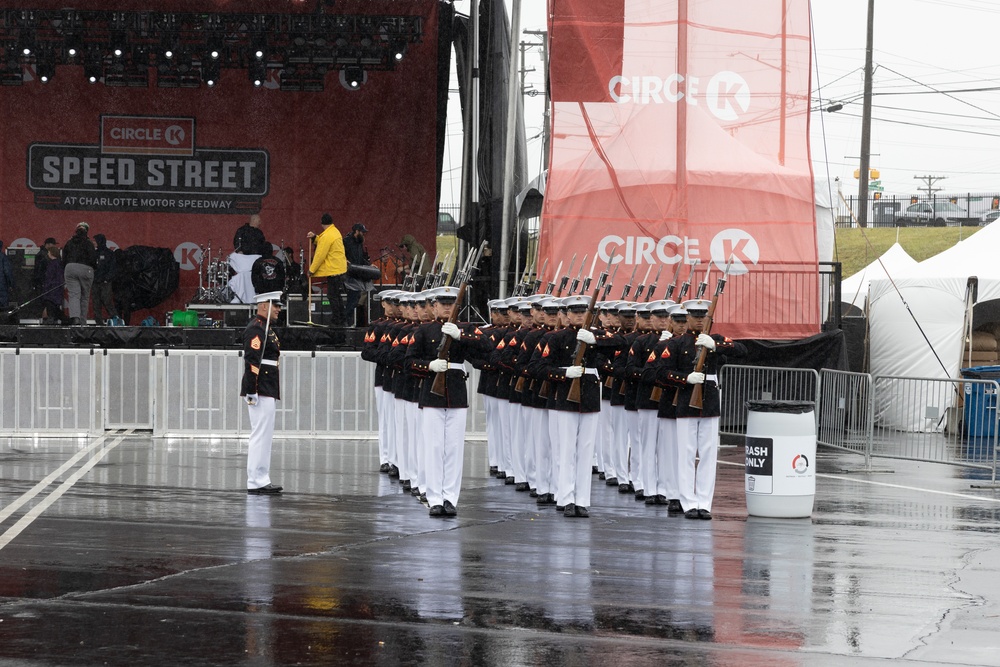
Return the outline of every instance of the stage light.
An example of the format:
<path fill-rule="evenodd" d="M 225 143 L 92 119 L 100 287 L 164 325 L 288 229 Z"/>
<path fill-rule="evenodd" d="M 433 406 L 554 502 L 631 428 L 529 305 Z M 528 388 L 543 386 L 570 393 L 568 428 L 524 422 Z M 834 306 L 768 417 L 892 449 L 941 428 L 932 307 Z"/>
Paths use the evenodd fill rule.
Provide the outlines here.
<path fill-rule="evenodd" d="M 123 52 L 121 48 L 115 48 L 113 52 L 113 55 L 120 58 L 122 56 Z"/>
<path fill-rule="evenodd" d="M 254 53 L 255 57 L 259 60 L 263 59 L 264 53 L 265 52 L 261 49 L 257 49 Z"/>
<path fill-rule="evenodd" d="M 30 48 L 25 46 L 22 50 L 22 54 L 25 56 L 30 56 L 32 52 Z"/>
<path fill-rule="evenodd" d="M 266 77 L 266 71 L 262 62 L 251 62 L 248 71 L 248 77 L 255 87 L 261 87 Z"/>
<path fill-rule="evenodd" d="M 397 40 L 392 43 L 391 48 L 392 57 L 395 62 L 400 62 L 405 56 L 407 46 L 405 42 Z"/>
<path fill-rule="evenodd" d="M 211 59 L 216 60 L 218 59 L 220 54 L 218 50 L 212 50 L 209 55 L 210 55 Z"/>
<path fill-rule="evenodd" d="M 366 72 L 362 68 L 355 66 L 351 66 L 340 70 L 339 79 L 342 86 L 346 89 L 352 91 L 358 90 L 366 82 L 367 78 Z"/>
<path fill-rule="evenodd" d="M 220 67 L 218 62 L 210 62 L 203 63 L 202 68 L 202 77 L 207 85 L 213 88 L 219 79 L 220 73 Z"/>
<path fill-rule="evenodd" d="M 76 57 L 78 52 L 76 48 L 74 47 L 70 47 L 67 52 L 68 56 L 72 58 Z"/>
<path fill-rule="evenodd" d="M 84 74 L 87 80 L 91 83 L 95 83 L 102 77 L 102 68 L 99 60 L 90 60 L 84 64 Z"/>
<path fill-rule="evenodd" d="M 174 55 L 174 52 L 170 49 L 168 49 L 164 51 L 164 55 L 167 60 L 172 59 Z"/>

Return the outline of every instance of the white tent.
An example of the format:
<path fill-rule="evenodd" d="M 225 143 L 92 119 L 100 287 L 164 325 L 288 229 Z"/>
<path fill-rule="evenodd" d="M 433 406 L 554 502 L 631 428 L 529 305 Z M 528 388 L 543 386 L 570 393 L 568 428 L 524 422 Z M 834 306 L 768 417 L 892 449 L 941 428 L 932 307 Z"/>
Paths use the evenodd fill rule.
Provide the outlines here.
<path fill-rule="evenodd" d="M 860 271 L 842 281 L 841 288 L 841 301 L 863 309 L 868 296 L 869 284 L 871 280 L 901 277 L 918 263 L 896 242 L 877 259 Z"/>
<path fill-rule="evenodd" d="M 977 280 L 978 303 L 1000 298 L 1000 267 L 995 250 L 1000 242 L 1000 225 L 991 224 L 973 236 L 935 256 L 901 271 L 892 280 L 872 279 L 869 287 L 870 369 L 873 376 L 892 376 L 916 378 L 958 378 L 960 373 L 968 310 L 971 303 L 970 277 Z M 884 415 L 892 415 L 890 426 L 906 430 L 925 430 L 926 421 L 919 406 L 882 405 L 879 411 Z"/>

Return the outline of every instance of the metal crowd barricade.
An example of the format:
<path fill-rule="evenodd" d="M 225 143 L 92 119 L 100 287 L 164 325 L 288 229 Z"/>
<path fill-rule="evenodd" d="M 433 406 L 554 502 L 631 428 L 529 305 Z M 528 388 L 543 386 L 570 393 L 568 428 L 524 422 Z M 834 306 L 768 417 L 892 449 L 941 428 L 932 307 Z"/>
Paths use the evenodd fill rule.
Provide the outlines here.
<path fill-rule="evenodd" d="M 996 402 L 998 386 L 995 380 L 920 378 L 877 376 L 873 378 L 873 413 L 872 456 L 934 462 L 991 470 L 992 481 L 996 482 L 996 459 L 997 421 Z"/>
<path fill-rule="evenodd" d="M 719 382 L 721 397 L 720 437 L 724 445 L 742 444 L 746 431 L 747 410 L 746 402 L 752 400 L 779 400 L 812 401 L 818 404 L 818 395 L 820 386 L 818 373 L 812 369 L 778 368 L 735 365 L 727 364 L 720 369 Z"/>
<path fill-rule="evenodd" d="M 103 428 L 107 430 L 126 429 L 152 430 L 156 382 L 154 358 L 152 350 L 103 350 L 102 399 Z"/>
<path fill-rule="evenodd" d="M 3 388 L 3 399 L 0 403 L 0 432 L 12 435 L 37 435 L 80 436 L 99 433 L 104 429 L 101 411 L 101 371 L 103 356 L 95 349 L 72 349 L 22 348 L 0 350 L 0 384 Z"/>
<path fill-rule="evenodd" d="M 821 445 L 854 453 L 864 457 L 866 470 L 871 470 L 871 444 L 873 424 L 872 401 L 872 379 L 870 374 L 822 369 L 820 373 L 821 388 L 819 405 L 817 406 L 818 418 L 817 441 Z"/>

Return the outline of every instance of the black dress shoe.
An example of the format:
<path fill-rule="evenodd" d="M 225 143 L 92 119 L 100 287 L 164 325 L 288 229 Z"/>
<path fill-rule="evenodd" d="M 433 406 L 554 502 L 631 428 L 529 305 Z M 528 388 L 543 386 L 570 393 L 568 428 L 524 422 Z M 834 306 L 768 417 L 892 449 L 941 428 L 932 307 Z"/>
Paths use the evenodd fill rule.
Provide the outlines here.
<path fill-rule="evenodd" d="M 645 500 L 645 497 L 644 490 L 640 489 L 635 492 L 635 497 L 636 501 L 641 501 Z"/>
<path fill-rule="evenodd" d="M 564 506 L 564 510 L 563 512 L 565 517 L 576 517 L 576 505 L 572 503 L 569 503 Z"/>
<path fill-rule="evenodd" d="M 698 509 L 698 518 L 702 520 L 712 520 L 712 515 L 710 511 L 705 509 Z"/>
<path fill-rule="evenodd" d="M 592 474 L 599 474 L 600 471 L 596 465 L 592 466 Z"/>
<path fill-rule="evenodd" d="M 379 472 L 382 473 L 388 473 L 390 468 L 389 464 L 388 463 L 384 463 L 380 465 Z"/>
<path fill-rule="evenodd" d="M 421 493 L 419 497 L 419 501 L 424 504 L 428 504 L 427 498 L 425 494 Z"/>
<path fill-rule="evenodd" d="M 555 506 L 555 511 L 560 512 L 564 512 L 564 506 L 561 506 L 557 504 Z"/>
<path fill-rule="evenodd" d="M 431 507 L 429 511 L 429 515 L 433 517 L 437 517 L 444 516 L 444 510 L 443 506 L 439 505 L 434 505 L 436 506 Z"/>
<path fill-rule="evenodd" d="M 699 510 L 693 508 L 688 510 L 684 513 L 684 517 L 688 519 L 699 519 Z"/>
<path fill-rule="evenodd" d="M 410 491 L 412 487 L 411 488 L 411 484 L 409 480 L 401 480 L 402 488 L 405 491 Z"/>
<path fill-rule="evenodd" d="M 521 482 L 515 484 L 515 490 L 520 492 L 527 491 L 531 488 L 527 482 Z"/>
<path fill-rule="evenodd" d="M 658 494 L 654 497 L 655 504 L 660 505 L 664 505 L 664 506 L 668 505 L 668 501 L 664 495 Z"/>
<path fill-rule="evenodd" d="M 515 478 L 512 476 L 507 476 L 505 479 L 505 485 L 514 485 L 515 483 Z"/>
<path fill-rule="evenodd" d="M 656 504 L 656 497 L 654 496 L 646 496 L 645 499 L 645 504 L 651 506 Z"/>
<path fill-rule="evenodd" d="M 668 503 L 668 513 L 671 515 L 675 515 L 683 513 L 683 510 L 679 500 L 677 499 L 670 499 Z"/>
<path fill-rule="evenodd" d="M 630 491 L 630 485 L 625 483 L 622 483 L 618 485 L 618 489 L 619 493 L 623 494 L 631 492 Z"/>
<path fill-rule="evenodd" d="M 505 480 L 506 476 L 506 472 L 501 470 L 499 470 L 495 473 L 495 477 L 498 479 Z"/>
<path fill-rule="evenodd" d="M 418 487 L 412 487 L 410 491 L 411 495 L 416 497 L 420 497 L 421 493 Z"/>
<path fill-rule="evenodd" d="M 605 481 L 607 486 L 618 486 L 618 482 L 617 478 L 613 477 L 608 477 Z"/>
<path fill-rule="evenodd" d="M 398 467 L 392 464 L 391 463 L 388 472 L 389 477 L 398 478 L 400 473 Z"/>
<path fill-rule="evenodd" d="M 536 489 L 534 488 L 530 488 L 529 491 L 529 496 L 533 498 L 537 498 L 539 494 L 538 494 Z"/>
<path fill-rule="evenodd" d="M 269 483 L 265 486 L 247 490 L 247 493 L 253 495 L 268 495 L 281 494 L 283 487 Z"/>
<path fill-rule="evenodd" d="M 446 500 L 443 506 L 444 514 L 447 516 L 457 516 L 457 509 L 451 502 Z"/>
<path fill-rule="evenodd" d="M 631 493 L 635 493 L 635 489 L 632 482 L 629 482 L 627 486 L 627 492 Z"/>
<path fill-rule="evenodd" d="M 606 473 L 604 472 L 600 472 L 598 476 L 599 478 L 599 480 L 606 480 Z"/>
<path fill-rule="evenodd" d="M 588 508 L 579 506 L 575 507 L 575 516 L 583 518 L 589 518 L 589 513 Z"/>
<path fill-rule="evenodd" d="M 498 470 L 497 466 L 490 466 L 489 471 L 490 476 L 495 476 L 498 471 Z"/>

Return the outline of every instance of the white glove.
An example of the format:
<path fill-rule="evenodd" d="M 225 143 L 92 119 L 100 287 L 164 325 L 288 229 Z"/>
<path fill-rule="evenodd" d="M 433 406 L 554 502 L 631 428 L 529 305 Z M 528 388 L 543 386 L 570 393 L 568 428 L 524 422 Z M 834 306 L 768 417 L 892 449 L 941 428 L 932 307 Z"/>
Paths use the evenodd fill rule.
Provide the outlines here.
<path fill-rule="evenodd" d="M 442 334 L 449 336 L 454 339 L 457 340 L 461 337 L 461 332 L 457 325 L 451 322 L 445 322 L 441 328 Z"/>
<path fill-rule="evenodd" d="M 258 404 L 258 394 L 248 394 L 244 397 L 247 404 L 252 406 Z"/>
<path fill-rule="evenodd" d="M 579 378 L 583 375 L 585 369 L 581 366 L 571 366 L 566 369 L 565 374 L 566 378 L 570 379 L 574 379 Z"/>
<path fill-rule="evenodd" d="M 446 372 L 448 370 L 449 364 L 447 360 L 441 359 L 433 359 L 429 364 L 429 369 L 431 372 L 438 373 Z"/>
<path fill-rule="evenodd" d="M 708 334 L 704 333 L 700 333 L 697 338 L 695 344 L 696 346 L 700 346 L 712 351 L 716 350 L 716 344 L 713 338 Z"/>
<path fill-rule="evenodd" d="M 591 331 L 587 329 L 581 328 L 577 335 L 577 340 L 584 343 L 588 345 L 593 345 L 596 343 L 596 339 L 595 335 Z"/>
<path fill-rule="evenodd" d="M 672 333 L 667 330 L 663 330 L 660 335 L 659 340 L 661 342 L 668 340 L 672 337 Z"/>
<path fill-rule="evenodd" d="M 689 384 L 703 384 L 705 379 L 705 374 L 701 372 L 692 372 L 687 376 L 686 381 Z"/>

